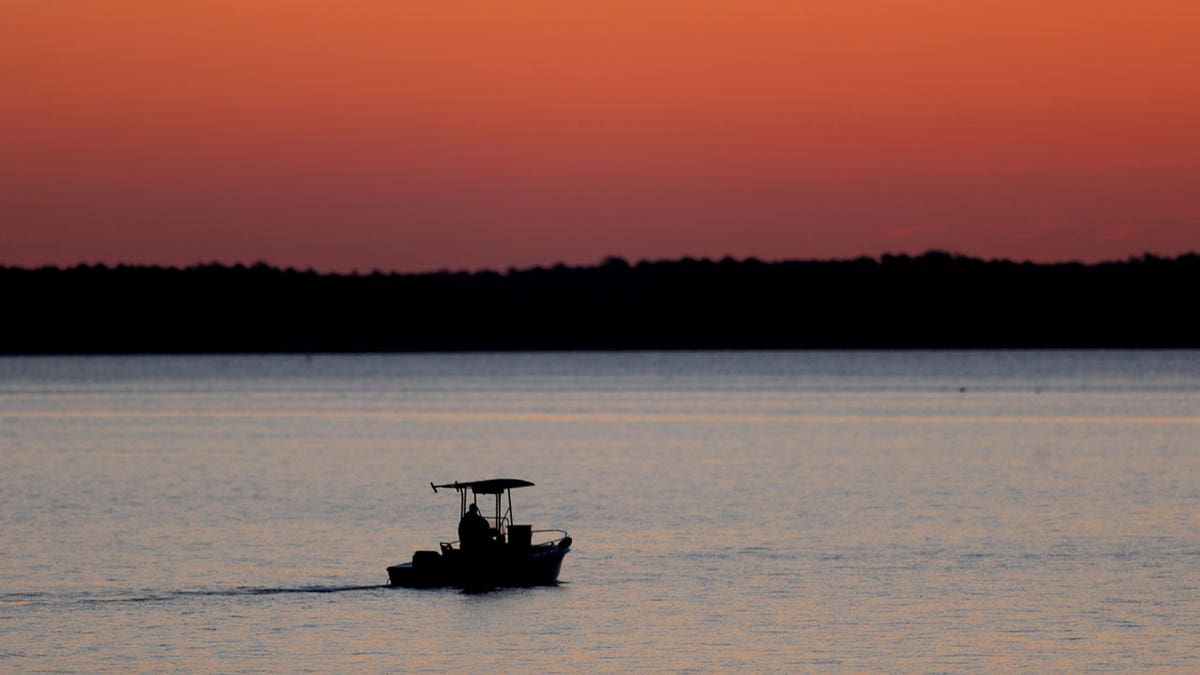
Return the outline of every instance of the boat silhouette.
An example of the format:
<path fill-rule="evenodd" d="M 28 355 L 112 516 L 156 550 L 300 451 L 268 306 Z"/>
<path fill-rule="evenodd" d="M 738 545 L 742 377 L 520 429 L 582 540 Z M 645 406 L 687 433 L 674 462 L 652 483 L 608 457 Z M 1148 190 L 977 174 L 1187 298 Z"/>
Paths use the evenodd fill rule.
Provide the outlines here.
<path fill-rule="evenodd" d="M 564 529 L 533 530 L 529 524 L 514 524 L 511 490 L 535 485 L 528 481 L 508 477 L 437 485 L 430 484 L 433 490 L 454 488 L 460 495 L 459 540 L 440 543 L 440 551 L 420 550 L 414 553 L 410 562 L 401 563 L 387 568 L 391 586 L 414 588 L 456 587 L 469 589 L 514 586 L 556 585 L 563 559 L 570 550 L 572 539 Z M 495 497 L 493 514 L 488 517 L 477 511 L 479 495 Z M 535 534 L 541 539 L 535 543 Z"/>

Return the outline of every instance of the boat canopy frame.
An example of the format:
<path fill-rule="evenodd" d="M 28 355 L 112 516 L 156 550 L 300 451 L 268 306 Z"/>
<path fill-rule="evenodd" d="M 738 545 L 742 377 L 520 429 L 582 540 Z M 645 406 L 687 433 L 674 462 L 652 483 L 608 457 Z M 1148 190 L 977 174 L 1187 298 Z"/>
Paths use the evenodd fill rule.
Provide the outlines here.
<path fill-rule="evenodd" d="M 466 516 L 468 506 L 467 495 L 469 491 L 473 496 L 471 503 L 477 504 L 478 495 L 495 495 L 495 512 L 492 521 L 497 532 L 503 533 L 505 523 L 510 526 L 514 523 L 512 508 L 511 489 L 534 486 L 532 482 L 520 479 L 504 478 L 491 479 L 462 482 L 456 481 L 451 483 L 438 485 L 430 483 L 432 489 L 436 494 L 439 488 L 448 489 L 455 489 L 460 494 L 460 520 Z M 503 500 L 507 496 L 507 510 L 502 512 Z"/>

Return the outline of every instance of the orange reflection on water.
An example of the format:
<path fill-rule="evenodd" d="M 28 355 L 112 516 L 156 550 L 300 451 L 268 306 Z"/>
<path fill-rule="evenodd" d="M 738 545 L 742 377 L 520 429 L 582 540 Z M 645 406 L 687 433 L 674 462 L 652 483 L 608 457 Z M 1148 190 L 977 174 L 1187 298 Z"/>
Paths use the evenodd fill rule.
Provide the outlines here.
<path fill-rule="evenodd" d="M 1072 425 L 1108 424 L 1185 425 L 1200 424 L 1200 416 L 1011 416 L 1004 415 L 920 416 L 868 415 L 787 415 L 612 413 L 447 412 L 326 411 L 318 410 L 236 411 L 130 411 L 114 410 L 68 411 L 9 410 L 0 412 L 0 418 L 19 419 L 276 419 L 413 421 L 478 423 L 495 422 L 554 422 L 623 423 L 692 422 L 744 424 L 777 423 L 896 424 L 1049 424 Z"/>

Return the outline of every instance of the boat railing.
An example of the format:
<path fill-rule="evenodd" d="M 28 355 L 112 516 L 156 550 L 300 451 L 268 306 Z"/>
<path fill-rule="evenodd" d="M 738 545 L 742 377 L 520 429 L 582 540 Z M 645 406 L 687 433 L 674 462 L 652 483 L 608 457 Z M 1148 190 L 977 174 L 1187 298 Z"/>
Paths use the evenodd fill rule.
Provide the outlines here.
<path fill-rule="evenodd" d="M 560 536 L 553 537 L 547 540 L 538 542 L 533 545 L 550 544 L 557 545 L 569 536 L 568 535 L 567 531 L 559 529 L 543 529 L 539 530 L 533 530 L 530 534 L 535 535 L 550 533 L 555 533 Z"/>
<path fill-rule="evenodd" d="M 551 533 L 558 535 L 548 539 L 542 538 L 543 540 L 533 543 L 534 546 L 547 544 L 558 545 L 565 539 L 569 537 L 568 532 L 561 529 L 540 529 L 531 531 L 531 535 L 543 535 Z M 438 542 L 443 553 L 449 550 L 456 549 L 461 549 L 461 544 L 460 540 Z"/>

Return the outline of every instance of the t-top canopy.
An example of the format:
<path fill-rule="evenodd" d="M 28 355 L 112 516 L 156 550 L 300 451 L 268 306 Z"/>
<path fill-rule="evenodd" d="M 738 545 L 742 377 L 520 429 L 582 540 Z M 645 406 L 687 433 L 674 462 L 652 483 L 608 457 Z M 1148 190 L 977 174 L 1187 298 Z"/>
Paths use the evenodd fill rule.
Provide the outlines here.
<path fill-rule="evenodd" d="M 430 483 L 435 492 L 440 488 L 452 488 L 460 491 L 469 489 L 475 494 L 501 494 L 507 490 L 522 487 L 532 486 L 535 484 L 525 480 L 505 478 L 463 482 L 455 482 L 450 484 L 436 485 Z"/>

